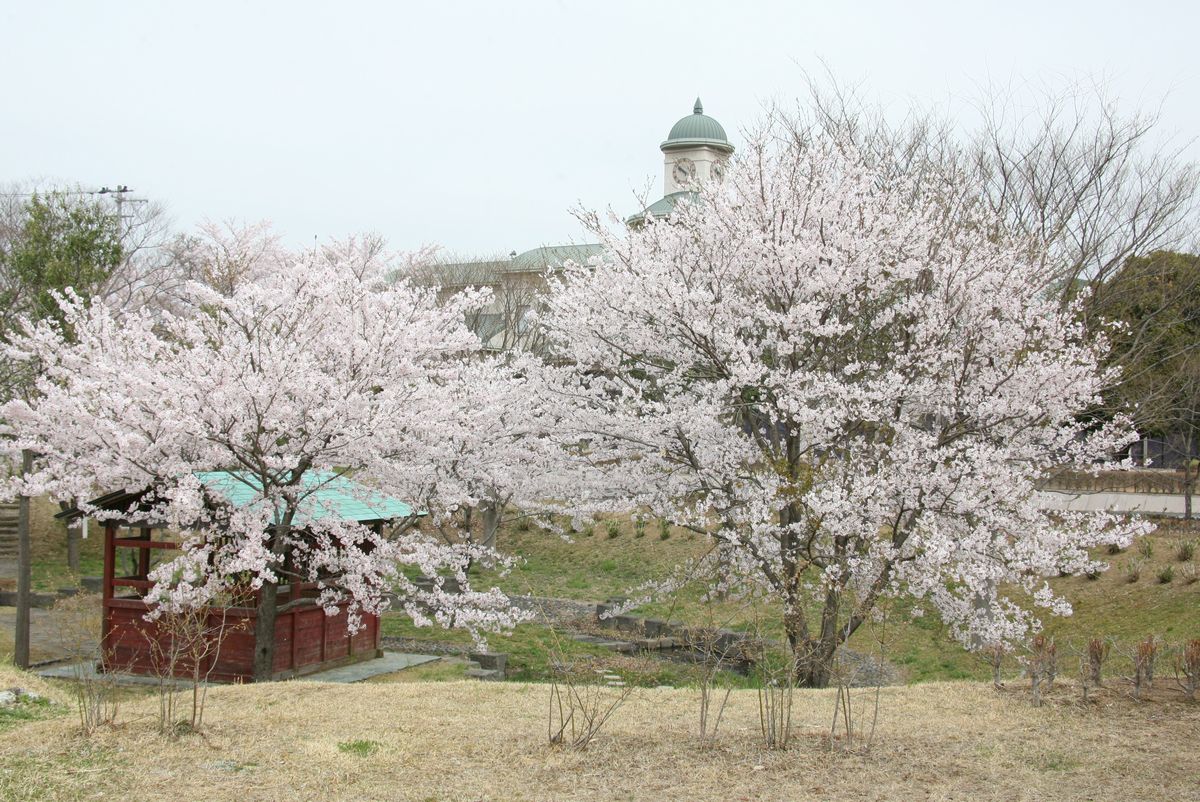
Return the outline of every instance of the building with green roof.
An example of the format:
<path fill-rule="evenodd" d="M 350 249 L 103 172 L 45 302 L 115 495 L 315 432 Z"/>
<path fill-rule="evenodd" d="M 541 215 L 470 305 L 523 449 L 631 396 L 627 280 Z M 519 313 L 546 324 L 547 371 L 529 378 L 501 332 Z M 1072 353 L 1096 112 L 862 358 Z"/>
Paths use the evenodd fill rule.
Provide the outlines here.
<path fill-rule="evenodd" d="M 508 258 L 454 262 L 436 265 L 422 279 L 449 295 L 469 286 L 484 286 L 493 290 L 492 304 L 468 321 L 489 350 L 504 350 L 520 345 L 528 346 L 526 315 L 546 288 L 546 277 L 569 261 L 584 264 L 602 254 L 603 248 L 595 243 L 542 246 L 509 254 Z M 679 200 L 692 194 L 696 183 L 722 177 L 726 162 L 734 151 L 723 126 L 715 119 L 705 114 L 701 100 L 697 97 L 691 113 L 676 121 L 659 147 L 664 157 L 664 196 L 625 220 L 631 226 L 639 226 L 648 218 L 664 218 L 670 215 Z"/>
<path fill-rule="evenodd" d="M 693 113 L 682 118 L 671 128 L 667 138 L 659 145 L 664 157 L 664 196 L 627 219 L 627 224 L 635 226 L 642 224 L 647 217 L 658 218 L 669 216 L 679 199 L 689 195 L 696 183 L 722 177 L 726 162 L 735 150 L 722 125 L 715 119 L 705 114 L 701 100 L 697 97 L 693 109 Z"/>

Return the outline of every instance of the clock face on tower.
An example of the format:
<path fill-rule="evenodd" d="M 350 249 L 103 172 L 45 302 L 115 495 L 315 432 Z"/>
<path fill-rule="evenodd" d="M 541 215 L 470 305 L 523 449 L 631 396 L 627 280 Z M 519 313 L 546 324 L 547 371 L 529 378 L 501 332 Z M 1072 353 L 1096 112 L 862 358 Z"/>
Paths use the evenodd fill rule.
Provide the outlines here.
<path fill-rule="evenodd" d="M 696 168 L 694 162 L 687 158 L 680 158 L 674 163 L 672 174 L 674 179 L 677 184 L 682 185 L 694 180 L 696 176 Z"/>

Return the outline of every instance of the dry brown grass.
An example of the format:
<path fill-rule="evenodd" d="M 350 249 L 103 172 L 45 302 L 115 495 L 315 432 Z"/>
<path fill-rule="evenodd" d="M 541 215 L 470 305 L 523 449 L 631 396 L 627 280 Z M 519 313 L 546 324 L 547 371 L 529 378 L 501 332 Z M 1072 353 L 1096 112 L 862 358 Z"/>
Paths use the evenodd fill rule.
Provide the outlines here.
<path fill-rule="evenodd" d="M 942 683 L 884 690 L 877 743 L 869 754 L 830 753 L 822 740 L 832 712 L 830 692 L 797 692 L 795 715 L 802 735 L 790 751 L 770 753 L 760 749 L 754 692 L 735 692 L 715 747 L 703 750 L 695 733 L 697 694 L 684 690 L 639 690 L 585 753 L 553 748 L 545 743 L 547 686 L 464 682 L 349 685 L 290 683 L 218 688 L 212 692 L 206 734 L 169 741 L 154 733 L 153 698 L 126 705 L 123 725 L 84 740 L 68 718 L 28 723 L 6 733 L 0 748 L 0 797 L 8 799 L 367 800 L 891 800 L 1200 799 L 1200 707 L 1174 702 L 1137 705 L 1116 694 L 1084 710 L 1069 690 L 1057 691 L 1036 710 L 1020 692 L 997 693 L 982 683 Z M 0 685 L 14 684 L 14 673 L 0 670 Z M 338 747 L 366 741 L 365 749 Z"/>

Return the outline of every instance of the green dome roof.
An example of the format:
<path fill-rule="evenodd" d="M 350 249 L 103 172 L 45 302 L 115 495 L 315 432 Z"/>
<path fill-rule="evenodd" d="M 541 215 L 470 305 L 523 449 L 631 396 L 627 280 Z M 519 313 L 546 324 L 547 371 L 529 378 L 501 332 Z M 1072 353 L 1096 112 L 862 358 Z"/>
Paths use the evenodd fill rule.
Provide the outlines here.
<path fill-rule="evenodd" d="M 725 131 L 719 122 L 703 113 L 702 102 L 697 97 L 693 113 L 679 120 L 671 129 L 667 139 L 660 147 L 663 151 L 698 146 L 709 146 L 731 154 L 735 150 L 729 142 Z"/>

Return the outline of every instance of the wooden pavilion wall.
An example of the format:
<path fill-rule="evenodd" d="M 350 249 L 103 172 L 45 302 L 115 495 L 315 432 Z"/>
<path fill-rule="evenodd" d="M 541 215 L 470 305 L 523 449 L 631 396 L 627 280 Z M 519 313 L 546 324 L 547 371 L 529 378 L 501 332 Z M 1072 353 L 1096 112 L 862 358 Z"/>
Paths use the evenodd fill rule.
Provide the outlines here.
<path fill-rule="evenodd" d="M 150 606 L 140 597 L 154 584 L 147 577 L 152 549 L 174 549 L 176 544 L 152 541 L 150 529 L 143 529 L 140 538 L 117 538 L 117 526 L 106 526 L 102 624 L 102 662 L 104 670 L 147 675 L 155 675 L 151 641 L 164 642 L 167 636 L 155 622 L 144 620 Z M 285 679 L 381 656 L 379 617 L 364 613 L 361 628 L 352 635 L 348 631 L 346 610 L 348 602 L 341 603 L 339 613 L 329 616 L 313 597 L 316 585 L 308 584 L 292 588 L 281 588 L 275 632 L 274 679 Z M 255 608 L 234 607 L 209 610 L 209 625 L 216 628 L 225 617 L 226 634 L 219 649 L 200 669 L 211 681 L 248 682 L 253 680 Z M 138 572 L 132 576 L 116 577 L 116 548 L 138 548 Z M 191 666 L 179 663 L 176 674 L 190 677 Z M 125 596 L 116 595 L 126 588 Z"/>

